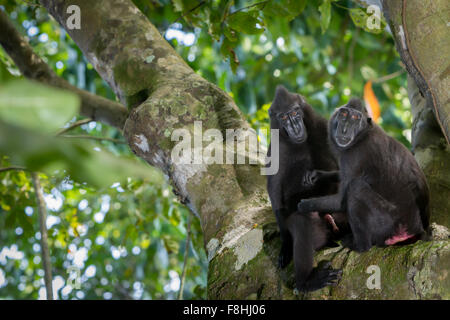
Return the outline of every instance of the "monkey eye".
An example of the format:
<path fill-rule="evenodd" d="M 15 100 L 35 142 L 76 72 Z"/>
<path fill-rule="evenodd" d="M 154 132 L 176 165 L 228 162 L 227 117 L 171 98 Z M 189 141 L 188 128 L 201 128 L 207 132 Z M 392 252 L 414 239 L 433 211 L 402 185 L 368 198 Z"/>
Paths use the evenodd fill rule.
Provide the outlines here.
<path fill-rule="evenodd" d="M 348 114 L 347 111 L 343 111 L 341 114 L 343 115 L 341 116 L 347 117 Z"/>
<path fill-rule="evenodd" d="M 288 116 L 287 115 L 283 115 L 281 116 L 282 120 L 287 120 L 288 118 Z"/>
<path fill-rule="evenodd" d="M 297 114 L 297 112 L 296 111 L 292 111 L 291 114 L 292 116 L 296 116 Z"/>
<path fill-rule="evenodd" d="M 360 118 L 359 115 L 352 115 L 352 119 L 357 120 Z"/>

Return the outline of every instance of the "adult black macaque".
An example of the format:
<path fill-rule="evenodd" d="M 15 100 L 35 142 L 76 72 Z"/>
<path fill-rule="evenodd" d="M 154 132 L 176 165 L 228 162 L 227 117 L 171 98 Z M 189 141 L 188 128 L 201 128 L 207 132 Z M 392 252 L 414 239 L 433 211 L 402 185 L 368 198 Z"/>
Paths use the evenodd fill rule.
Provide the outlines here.
<path fill-rule="evenodd" d="M 320 214 L 316 212 L 305 215 L 293 214 L 297 209 L 298 202 L 302 199 L 330 194 L 337 192 L 338 180 L 339 176 L 337 163 L 328 146 L 327 120 L 317 114 L 301 95 L 288 92 L 283 86 L 277 86 L 274 100 L 269 110 L 271 129 L 279 129 L 279 171 L 273 175 L 268 175 L 268 190 L 273 210 L 276 216 L 281 236 L 281 250 L 278 263 L 281 268 L 287 266 L 294 254 L 294 261 L 297 289 L 301 291 L 312 291 L 334 283 L 340 277 L 340 271 L 329 268 L 317 268 L 313 270 L 313 257 L 314 251 L 326 245 L 328 241 L 345 230 L 345 216 L 341 214 Z M 270 146 L 268 156 L 270 156 Z"/>
<path fill-rule="evenodd" d="M 379 126 L 373 123 L 359 99 L 351 99 L 348 104 L 337 109 L 331 117 L 329 128 L 331 142 L 339 157 L 340 173 L 340 181 L 339 192 L 333 195 L 303 200 L 298 205 L 299 212 L 305 214 L 311 211 L 340 212 L 346 212 L 351 231 L 351 235 L 345 238 L 344 245 L 356 251 L 361 252 L 369 250 L 373 245 L 384 246 L 399 243 L 411 242 L 420 238 L 424 239 L 429 225 L 429 194 L 425 177 L 409 150 L 394 139 L 385 134 Z"/>

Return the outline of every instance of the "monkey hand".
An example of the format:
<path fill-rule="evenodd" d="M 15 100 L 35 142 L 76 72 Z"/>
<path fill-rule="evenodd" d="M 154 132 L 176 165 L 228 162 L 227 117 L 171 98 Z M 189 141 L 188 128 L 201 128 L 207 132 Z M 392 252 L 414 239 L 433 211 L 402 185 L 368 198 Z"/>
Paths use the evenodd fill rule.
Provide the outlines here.
<path fill-rule="evenodd" d="M 316 183 L 318 179 L 318 175 L 316 171 L 314 170 L 310 171 L 308 171 L 304 174 L 303 179 L 303 186 L 308 187 L 313 187 Z"/>

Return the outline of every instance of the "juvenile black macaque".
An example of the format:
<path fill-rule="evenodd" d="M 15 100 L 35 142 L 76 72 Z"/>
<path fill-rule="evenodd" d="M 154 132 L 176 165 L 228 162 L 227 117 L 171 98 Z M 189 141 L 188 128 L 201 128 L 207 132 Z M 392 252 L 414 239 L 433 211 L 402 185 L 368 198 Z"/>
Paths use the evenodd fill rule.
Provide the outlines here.
<path fill-rule="evenodd" d="M 361 252 L 369 250 L 373 245 L 384 246 L 399 243 L 406 243 L 425 238 L 427 229 L 429 225 L 429 194 L 425 177 L 411 153 L 403 145 L 387 135 L 380 127 L 372 122 L 360 100 L 352 99 L 347 104 L 337 109 L 331 117 L 329 127 L 331 143 L 339 156 L 340 174 L 340 181 L 339 192 L 333 195 L 309 199 L 302 199 L 298 206 L 299 212 L 306 214 L 312 211 L 339 212 L 346 212 L 351 231 L 350 235 L 345 238 L 344 245 L 356 251 Z"/>
<path fill-rule="evenodd" d="M 344 231 L 346 224 L 344 214 L 336 214 L 311 212 L 307 215 L 293 214 L 297 209 L 298 202 L 303 199 L 336 193 L 339 179 L 337 163 L 328 146 L 327 120 L 316 113 L 301 95 L 288 92 L 283 86 L 277 86 L 274 100 L 269 110 L 271 129 L 279 129 L 279 169 L 276 175 L 268 175 L 268 190 L 273 210 L 276 216 L 281 236 L 281 250 L 278 263 L 281 268 L 287 266 L 294 255 L 294 261 L 297 289 L 301 291 L 312 291 L 335 283 L 340 275 L 340 271 L 329 268 L 317 268 L 313 270 L 313 257 L 314 251 L 326 245 L 329 241 Z M 270 156 L 270 146 L 268 156 Z"/>

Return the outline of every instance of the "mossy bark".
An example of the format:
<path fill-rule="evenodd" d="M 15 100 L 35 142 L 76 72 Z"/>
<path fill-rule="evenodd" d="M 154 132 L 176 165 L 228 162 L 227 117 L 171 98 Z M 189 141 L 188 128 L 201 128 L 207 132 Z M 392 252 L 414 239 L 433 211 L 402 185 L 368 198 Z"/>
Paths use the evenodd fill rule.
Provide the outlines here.
<path fill-rule="evenodd" d="M 446 0 L 423 1 L 419 0 L 383 0 L 383 10 L 388 21 L 399 53 L 410 75 L 414 80 L 427 102 L 427 105 L 431 107 L 448 144 L 450 140 L 450 93 L 448 89 L 450 85 L 450 68 L 447 54 L 450 50 L 450 37 L 448 37 L 448 21 L 450 21 L 450 2 Z"/>
<path fill-rule="evenodd" d="M 450 216 L 449 212 L 450 204 L 450 147 L 446 142 L 444 138 L 431 108 L 421 94 L 413 79 L 408 76 L 408 92 L 412 107 L 413 122 L 412 131 L 412 141 L 413 151 L 418 162 L 425 173 L 430 190 L 431 202 L 430 200 L 431 218 L 432 221 L 445 226 L 450 227 Z"/>
<path fill-rule="evenodd" d="M 430 1 L 410 0 L 384 0 L 383 9 L 389 23 L 400 56 L 409 74 L 408 83 L 408 92 L 412 107 L 413 120 L 412 133 L 412 143 L 414 155 L 425 174 L 430 188 L 431 201 L 430 205 L 432 221 L 450 227 L 450 148 L 449 144 L 450 122 L 450 70 L 447 52 L 450 50 L 450 41 L 447 23 L 450 19 L 450 2 L 443 0 Z"/>
<path fill-rule="evenodd" d="M 292 266 L 282 271 L 277 270 L 276 263 L 279 248 L 278 233 L 266 191 L 265 177 L 260 174 L 258 165 L 235 165 L 175 164 L 171 158 L 171 151 L 174 144 L 170 137 L 174 129 L 185 129 L 194 137 L 194 121 L 202 121 L 203 130 L 214 128 L 226 135 L 226 129 L 248 129 L 249 125 L 231 98 L 216 86 L 201 78 L 182 60 L 141 12 L 128 0 L 40 0 L 67 31 L 102 77 L 109 83 L 119 98 L 131 110 L 124 129 L 130 148 L 149 163 L 160 168 L 167 174 L 180 198 L 200 218 L 209 261 L 208 288 L 208 297 L 218 299 L 290 299 L 295 297 L 292 293 L 293 274 Z M 338 288 L 319 291 L 307 297 L 314 298 L 447 298 L 450 286 L 443 285 L 448 279 L 448 241 L 421 243 L 403 248 L 373 249 L 361 255 L 339 248 L 319 253 L 317 258 L 331 258 L 334 265 L 343 267 L 344 275 Z M 381 292 L 368 291 L 365 285 L 365 268 L 368 263 L 380 265 L 384 285 Z M 68 30 L 65 23 L 67 18 L 66 10 L 68 5 L 79 5 L 82 15 L 82 29 Z M 426 288 L 422 290 L 421 282 L 426 283 Z"/>

